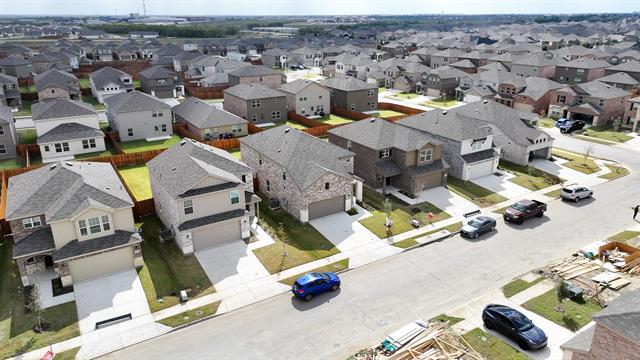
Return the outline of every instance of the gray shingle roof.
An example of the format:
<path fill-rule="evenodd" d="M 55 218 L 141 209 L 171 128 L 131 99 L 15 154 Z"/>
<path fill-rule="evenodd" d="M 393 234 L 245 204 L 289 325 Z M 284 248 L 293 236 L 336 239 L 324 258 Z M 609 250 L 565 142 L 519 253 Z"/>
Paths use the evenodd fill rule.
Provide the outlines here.
<path fill-rule="evenodd" d="M 6 218 L 11 220 L 41 214 L 45 214 L 47 222 L 68 218 L 92 206 L 103 207 L 109 207 L 115 209 L 133 207 L 133 202 L 120 181 L 111 164 L 107 163 L 87 162 L 58 162 L 10 178 L 7 190 Z"/>
<path fill-rule="evenodd" d="M 237 68 L 228 72 L 229 75 L 240 77 L 265 76 L 270 75 L 284 75 L 281 73 L 263 66 L 253 65 L 249 65 Z"/>
<path fill-rule="evenodd" d="M 231 125 L 244 124 L 248 123 L 248 121 L 224 110 L 220 109 L 213 105 L 194 97 L 189 97 L 188 99 L 172 108 L 174 114 L 184 119 L 200 129 Z"/>
<path fill-rule="evenodd" d="M 98 113 L 91 104 L 80 101 L 61 98 L 55 98 L 41 101 L 32 105 L 32 116 L 33 120 L 61 118 L 77 116 L 86 116 L 95 115 Z"/>
<path fill-rule="evenodd" d="M 146 79 L 162 79 L 177 76 L 177 73 L 161 66 L 153 66 L 138 73 L 140 76 Z"/>
<path fill-rule="evenodd" d="M 0 105 L 0 124 L 7 125 L 11 123 L 13 123 L 13 117 L 12 112 L 10 107 L 2 105 Z"/>
<path fill-rule="evenodd" d="M 73 122 L 58 125 L 36 139 L 38 144 L 81 139 L 86 139 L 104 137 L 104 133 L 100 130 L 81 124 Z"/>
<path fill-rule="evenodd" d="M 114 234 L 91 239 L 87 240 L 79 241 L 76 239 L 69 242 L 53 253 L 53 258 L 55 262 L 66 260 L 94 253 L 131 245 L 142 242 L 142 239 L 139 234 L 127 231 L 119 230 L 115 230 Z"/>
<path fill-rule="evenodd" d="M 592 317 L 594 321 L 618 332 L 635 342 L 640 342 L 640 290 L 636 290 L 626 293 L 608 303 L 606 308 Z"/>
<path fill-rule="evenodd" d="M 335 77 L 324 80 L 321 84 L 329 88 L 346 91 L 364 90 L 375 89 L 377 90 L 377 86 L 358 79 L 353 77 Z"/>
<path fill-rule="evenodd" d="M 283 97 L 287 96 L 282 92 L 268 87 L 262 84 L 256 83 L 251 84 L 240 84 L 224 90 L 224 94 L 229 94 L 245 100 L 258 99 L 270 98 L 277 97 Z"/>
<path fill-rule="evenodd" d="M 567 85 L 559 83 L 549 79 L 538 77 L 527 77 L 525 80 L 526 86 L 525 90 L 517 95 L 525 95 L 530 97 L 535 100 L 539 99 L 547 93 L 548 91 L 561 88 L 567 86 Z"/>
<path fill-rule="evenodd" d="M 13 245 L 13 258 L 16 258 L 30 256 L 53 250 L 55 249 L 55 245 L 51 228 L 47 226 L 35 231 Z"/>
<path fill-rule="evenodd" d="M 298 79 L 291 82 L 282 85 L 279 89 L 282 91 L 292 94 L 296 94 L 307 87 L 316 85 L 326 89 L 324 86 L 316 82 L 309 80 Z"/>
<path fill-rule="evenodd" d="M 594 97 L 606 99 L 618 98 L 619 97 L 624 97 L 628 95 L 627 91 L 610 85 L 605 83 L 598 80 L 594 80 L 586 83 L 575 85 L 573 88 L 579 93 L 584 93 Z"/>
<path fill-rule="evenodd" d="M 566 342 L 561 345 L 561 349 L 563 349 L 584 352 L 586 353 L 590 350 L 596 326 L 591 324 L 587 329 L 582 331 Z"/>
<path fill-rule="evenodd" d="M 116 94 L 105 99 L 105 103 L 107 104 L 108 110 L 118 113 L 163 109 L 170 109 L 171 106 L 155 97 L 137 90 L 132 92 Z"/>
<path fill-rule="evenodd" d="M 97 89 L 101 89 L 105 86 L 111 83 L 117 84 L 123 88 L 133 88 L 132 82 L 126 84 L 122 82 L 121 78 L 126 77 L 131 78 L 131 76 L 124 72 L 107 66 L 93 72 L 89 76 L 93 81 L 94 84 Z"/>
<path fill-rule="evenodd" d="M 640 61 L 638 61 L 630 60 L 614 66 L 612 66 L 606 69 L 621 72 L 640 72 Z"/>
<path fill-rule="evenodd" d="M 332 172 L 345 177 L 353 177 L 343 159 L 354 157 L 353 153 L 298 130 L 284 126 L 280 126 L 240 139 L 241 145 L 249 147 L 286 169 L 294 182 L 300 190 L 304 190 L 328 172 Z"/>
<path fill-rule="evenodd" d="M 73 93 L 76 93 L 80 91 L 78 79 L 72 74 L 55 69 L 51 69 L 39 74 L 34 77 L 34 82 L 36 87 L 36 91 L 40 92 L 40 91 L 45 89 L 49 87 L 57 87 L 68 90 Z"/>
<path fill-rule="evenodd" d="M 174 199 L 190 190 L 208 176 L 213 176 L 223 179 L 227 182 L 238 184 L 242 183 L 242 175 L 252 173 L 251 169 L 224 150 L 219 149 L 191 140 L 184 140 L 174 145 L 147 163 L 149 170 L 149 176 L 155 178 L 162 188 L 166 190 Z"/>
<path fill-rule="evenodd" d="M 0 65 L 11 66 L 15 66 L 26 65 L 31 64 L 31 61 L 24 59 L 24 57 L 18 54 L 12 54 L 4 58 L 0 59 Z"/>
<path fill-rule="evenodd" d="M 623 72 L 618 72 L 603 77 L 598 79 L 599 81 L 607 83 L 618 84 L 633 85 L 637 85 L 640 83 L 634 78 L 627 73 Z"/>
<path fill-rule="evenodd" d="M 408 151 L 420 149 L 429 144 L 440 144 L 441 142 L 420 131 L 413 129 L 381 119 L 372 118 L 366 120 L 358 121 L 329 130 L 328 132 L 375 150 L 380 150 L 388 148 L 396 148 L 404 151 Z"/>
<path fill-rule="evenodd" d="M 179 225 L 178 228 L 181 231 L 192 229 L 202 226 L 233 219 L 242 217 L 249 214 L 246 210 L 242 209 L 236 209 L 229 211 L 215 214 L 191 220 L 185 222 Z"/>

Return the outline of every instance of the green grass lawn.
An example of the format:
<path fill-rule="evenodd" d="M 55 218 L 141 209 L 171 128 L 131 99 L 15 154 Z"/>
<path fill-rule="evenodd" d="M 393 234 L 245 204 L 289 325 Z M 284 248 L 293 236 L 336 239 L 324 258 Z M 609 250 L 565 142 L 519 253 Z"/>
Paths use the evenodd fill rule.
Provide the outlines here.
<path fill-rule="evenodd" d="M 378 89 L 378 93 L 386 92 L 388 90 L 384 87 L 379 87 Z"/>
<path fill-rule="evenodd" d="M 280 280 L 279 282 L 290 286 L 301 276 L 307 273 L 312 272 L 338 272 L 347 269 L 349 265 L 349 259 L 344 259 L 322 267 L 316 268 L 312 270 L 302 273 Z"/>
<path fill-rule="evenodd" d="M 35 93 L 36 91 L 35 83 L 30 85 L 26 86 L 21 86 L 19 87 L 19 91 L 21 94 L 24 93 Z"/>
<path fill-rule="evenodd" d="M 455 233 L 460 230 L 462 226 L 462 222 L 458 222 L 453 224 L 440 228 L 418 235 L 397 242 L 392 245 L 401 248 L 408 248 L 417 245 L 418 243 L 416 239 L 438 232 L 445 230 L 449 231 L 451 233 Z"/>
<path fill-rule="evenodd" d="M 281 124 L 286 126 L 301 130 L 305 129 L 309 128 L 308 127 L 302 124 L 292 121 L 287 121 Z"/>
<path fill-rule="evenodd" d="M 142 235 L 145 240 L 142 244 L 142 251 L 144 259 L 144 265 L 138 272 L 151 311 L 155 312 L 179 303 L 178 291 L 187 289 L 190 299 L 213 293 L 215 289 L 194 255 L 183 255 L 174 242 L 159 243 L 159 231 L 163 226 L 161 221 L 156 216 L 146 216 L 142 224 L 135 224 L 142 227 Z"/>
<path fill-rule="evenodd" d="M 562 306 L 565 309 L 563 313 L 555 310 L 559 304 L 555 288 L 545 293 L 528 301 L 522 305 L 524 308 L 534 312 L 552 321 L 573 331 L 580 329 L 591 321 L 592 315 L 602 310 L 602 307 L 596 302 L 588 299 L 583 305 L 570 300 L 563 301 Z"/>
<path fill-rule="evenodd" d="M 441 314 L 439 315 L 434 317 L 429 321 L 435 321 L 444 322 L 448 321 L 450 323 L 447 325 L 451 326 L 464 320 L 464 318 L 461 318 L 449 316 L 445 314 Z"/>
<path fill-rule="evenodd" d="M 507 200 L 508 199 L 483 187 L 468 181 L 463 181 L 449 175 L 447 182 L 447 188 L 455 193 L 472 202 L 482 208 L 497 204 Z"/>
<path fill-rule="evenodd" d="M 397 116 L 406 115 L 403 113 L 391 110 L 379 110 L 377 115 L 376 116 L 383 118 L 387 118 Z"/>
<path fill-rule="evenodd" d="M 68 350 L 55 354 L 54 360 L 74 360 L 76 357 L 76 355 L 80 349 L 80 347 L 77 347 L 72 349 Z"/>
<path fill-rule="evenodd" d="M 581 135 L 592 138 L 621 143 L 623 143 L 634 138 L 621 131 L 615 131 L 609 126 L 601 126 L 599 127 L 591 127 L 586 129 Z"/>
<path fill-rule="evenodd" d="M 531 287 L 545 279 L 543 277 L 539 277 L 531 282 L 528 282 L 522 279 L 516 279 L 510 282 L 502 287 L 502 291 L 505 297 L 509 298 Z"/>
<path fill-rule="evenodd" d="M 8 170 L 13 169 L 20 168 L 24 166 L 24 161 L 22 157 L 19 157 L 19 158 L 0 160 L 0 170 Z"/>
<path fill-rule="evenodd" d="M 508 180 L 532 191 L 536 191 L 554 185 L 561 183 L 561 179 L 555 176 L 533 167 L 527 167 L 515 164 L 502 160 L 500 160 L 499 168 L 516 176 Z"/>
<path fill-rule="evenodd" d="M 547 193 L 543 194 L 546 196 L 553 198 L 560 198 L 561 189 L 556 189 L 558 190 L 551 191 Z"/>
<path fill-rule="evenodd" d="M 550 118 L 542 118 L 539 123 L 540 127 L 548 128 L 552 128 L 556 126 L 555 125 L 556 121 L 554 119 Z"/>
<path fill-rule="evenodd" d="M 35 128 L 32 129 L 30 128 L 26 129 L 17 129 L 16 131 L 18 136 L 19 142 L 19 143 L 24 144 L 35 144 L 37 139 L 37 136 Z"/>
<path fill-rule="evenodd" d="M 82 97 L 82 101 L 90 104 L 93 105 L 96 110 L 105 110 L 106 108 L 106 106 L 105 105 L 100 103 L 91 95 L 83 95 Z"/>
<path fill-rule="evenodd" d="M 161 320 L 160 319 L 159 323 L 172 327 L 177 327 L 209 316 L 214 315 L 219 307 L 220 301 L 190 310 L 181 313 Z"/>
<path fill-rule="evenodd" d="M 380 194 L 374 190 L 365 187 L 363 190 L 363 202 L 375 209 L 370 211 L 373 216 L 360 220 L 359 222 L 381 239 L 400 234 L 415 228 L 409 223 L 414 218 L 418 220 L 422 226 L 429 223 L 428 213 L 430 212 L 434 215 L 433 222 L 437 222 L 449 218 L 449 214 L 429 203 L 424 203 L 413 205 L 404 204 L 394 197 L 387 196 L 393 207 L 393 210 L 390 217 L 393 223 L 388 233 L 385 225 L 386 216 L 383 205 L 385 198 Z M 413 207 L 421 210 L 419 212 L 412 212 Z"/>
<path fill-rule="evenodd" d="M 640 236 L 640 231 L 623 231 L 621 232 L 616 234 L 609 237 L 608 240 L 612 241 L 625 242 L 626 242 L 639 236 Z"/>
<path fill-rule="evenodd" d="M 478 328 L 476 328 L 461 336 L 469 343 L 469 345 L 488 360 L 528 360 L 529 358 L 518 350 L 512 347 L 498 338 L 485 332 Z"/>
<path fill-rule="evenodd" d="M 274 211 L 268 208 L 267 201 L 262 200 L 259 210 L 260 214 L 259 223 L 274 239 L 276 243 L 254 250 L 254 253 L 269 272 L 273 274 L 293 267 L 336 254 L 340 252 L 330 241 L 309 224 L 303 224 L 282 209 Z M 280 227 L 282 223 L 283 234 L 278 235 Z"/>
<path fill-rule="evenodd" d="M 628 175 L 629 171 L 627 168 L 620 166 L 606 164 L 607 168 L 611 171 L 609 173 L 598 176 L 603 179 L 614 180 L 624 176 Z"/>
<path fill-rule="evenodd" d="M 396 93 L 386 96 L 386 97 L 398 99 L 408 100 L 413 99 L 419 97 L 419 95 L 414 93 L 399 92 L 401 93 Z"/>
<path fill-rule="evenodd" d="M 141 152 L 151 150 L 164 149 L 168 148 L 177 143 L 182 139 L 177 135 L 172 135 L 171 138 L 165 140 L 151 141 L 147 141 L 143 139 L 139 140 L 125 142 L 121 142 L 120 145 L 124 152 L 127 153 Z"/>
<path fill-rule="evenodd" d="M 77 160 L 82 160 L 100 157 L 105 157 L 114 155 L 114 153 L 107 145 L 107 149 L 104 150 L 106 151 L 102 151 L 87 153 L 74 155 L 74 159 Z"/>
<path fill-rule="evenodd" d="M 90 88 L 90 79 L 88 78 L 79 78 L 78 80 L 81 88 Z"/>
<path fill-rule="evenodd" d="M 152 194 L 149 177 L 148 169 L 146 165 L 142 164 L 143 165 L 131 165 L 119 168 L 118 170 L 124 179 L 129 188 L 133 193 L 134 197 L 139 201 L 152 198 Z"/>
<path fill-rule="evenodd" d="M 12 258 L 12 240 L 6 240 L 0 243 L 0 358 L 5 358 L 47 346 L 52 343 L 63 341 L 80 335 L 77 320 L 78 322 L 75 301 L 44 309 L 41 315 L 49 326 L 49 330 L 41 333 L 36 333 L 32 330 L 35 323 L 35 317 L 33 313 L 26 314 L 23 302 L 23 291 L 18 269 Z"/>
<path fill-rule="evenodd" d="M 559 158 L 564 159 L 569 161 L 561 165 L 568 168 L 581 172 L 585 174 L 591 174 L 600 171 L 600 167 L 594 162 L 594 159 L 589 157 L 585 159 L 584 155 L 557 149 L 552 150 L 552 155 Z"/>
<path fill-rule="evenodd" d="M 323 123 L 329 125 L 337 125 L 349 123 L 353 122 L 353 120 L 340 116 L 334 114 L 330 114 L 315 120 Z"/>
<path fill-rule="evenodd" d="M 617 144 L 611 142 L 596 138 L 578 134 L 575 134 L 571 136 L 573 137 L 582 140 L 583 140 L 603 145 L 611 146 Z"/>
<path fill-rule="evenodd" d="M 238 159 L 241 159 L 241 153 L 240 149 L 235 149 L 233 150 L 227 150 L 231 155 Z"/>
<path fill-rule="evenodd" d="M 440 108 L 448 108 L 456 105 L 459 102 L 456 100 L 450 100 L 452 99 L 447 100 L 437 99 L 432 99 L 434 100 L 427 101 L 420 104 L 420 105 L 429 107 Z"/>
<path fill-rule="evenodd" d="M 14 118 L 15 117 L 24 116 L 29 116 L 33 115 L 31 109 L 32 101 L 23 99 L 22 102 L 22 106 L 20 111 L 13 113 Z"/>

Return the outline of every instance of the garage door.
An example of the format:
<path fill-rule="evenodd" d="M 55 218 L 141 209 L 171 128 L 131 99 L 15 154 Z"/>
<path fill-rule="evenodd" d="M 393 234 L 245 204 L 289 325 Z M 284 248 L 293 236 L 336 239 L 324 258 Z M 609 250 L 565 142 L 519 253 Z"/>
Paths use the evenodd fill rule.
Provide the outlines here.
<path fill-rule="evenodd" d="M 494 166 L 494 160 L 492 159 L 487 161 L 486 161 L 469 165 L 469 168 L 467 174 L 467 180 L 470 180 L 491 175 L 495 171 Z"/>
<path fill-rule="evenodd" d="M 345 200 L 344 196 L 340 196 L 333 198 L 319 201 L 309 204 L 309 220 L 312 220 L 344 211 L 345 207 Z"/>
<path fill-rule="evenodd" d="M 124 248 L 76 260 L 70 261 L 69 266 L 70 272 L 74 283 L 98 277 L 133 268 L 134 267 L 133 256 L 133 251 L 131 247 Z"/>
<path fill-rule="evenodd" d="M 234 241 L 241 240 L 241 231 L 240 220 L 226 223 L 222 223 L 202 229 L 192 231 L 192 238 L 194 249 L 194 251 L 202 250 Z"/>
<path fill-rule="evenodd" d="M 421 184 L 422 186 L 422 190 L 425 190 L 440 186 L 442 185 L 442 174 L 443 173 L 439 172 L 438 173 L 428 174 L 423 175 L 418 178 L 417 177 L 414 181 L 415 184 Z"/>

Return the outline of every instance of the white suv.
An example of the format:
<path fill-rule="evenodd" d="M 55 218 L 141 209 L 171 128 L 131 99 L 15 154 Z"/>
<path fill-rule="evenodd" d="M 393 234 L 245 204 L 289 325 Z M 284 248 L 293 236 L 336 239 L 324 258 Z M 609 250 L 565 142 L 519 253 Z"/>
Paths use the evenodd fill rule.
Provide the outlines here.
<path fill-rule="evenodd" d="M 567 200 L 571 200 L 576 202 L 580 200 L 585 198 L 589 198 L 593 195 L 593 191 L 589 188 L 577 185 L 570 185 L 563 187 L 560 193 L 561 198 Z"/>

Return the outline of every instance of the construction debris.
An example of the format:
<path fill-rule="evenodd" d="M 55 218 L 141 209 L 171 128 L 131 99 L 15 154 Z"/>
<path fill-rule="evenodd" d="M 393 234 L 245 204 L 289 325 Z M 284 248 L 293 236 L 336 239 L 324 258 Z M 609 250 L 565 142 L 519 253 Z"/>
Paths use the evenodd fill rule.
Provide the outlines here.
<path fill-rule="evenodd" d="M 603 262 L 606 269 L 613 271 L 617 271 L 626 272 L 632 274 L 640 274 L 640 249 L 634 247 L 627 244 L 615 241 L 613 241 L 604 245 L 599 247 L 599 257 Z"/>
<path fill-rule="evenodd" d="M 428 360 L 451 359 L 474 359 L 479 360 L 483 359 L 481 355 L 474 350 L 457 332 L 449 327 L 447 322 L 430 323 L 428 329 L 416 337 L 405 346 L 389 357 L 389 360 L 408 360 L 421 359 Z"/>

